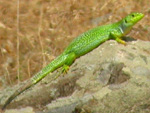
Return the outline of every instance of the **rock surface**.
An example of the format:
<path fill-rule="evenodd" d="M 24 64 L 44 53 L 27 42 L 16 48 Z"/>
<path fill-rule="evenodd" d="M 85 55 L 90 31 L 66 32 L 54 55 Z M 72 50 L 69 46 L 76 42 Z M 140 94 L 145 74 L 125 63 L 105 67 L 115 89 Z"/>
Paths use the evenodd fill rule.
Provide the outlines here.
<path fill-rule="evenodd" d="M 17 112 L 22 109 L 27 112 L 22 113 L 110 113 L 108 112 L 114 113 L 139 112 L 143 113 L 150 112 L 150 50 L 150 42 L 142 41 L 139 40 L 130 42 L 127 43 L 127 46 L 122 45 L 112 40 L 107 41 L 97 48 L 91 52 L 77 59 L 74 63 L 70 68 L 69 72 L 64 76 L 59 77 L 58 79 L 50 83 L 49 76 L 45 77 L 42 81 L 19 96 L 8 106 L 6 111 L 3 112 L 8 113 L 14 113 L 14 109 Z M 0 91 L 0 95 L 1 101 L 0 105 L 2 106 L 10 94 L 11 94 L 21 85 L 18 85 L 11 88 L 7 88 L 4 90 Z M 52 75 L 58 74 L 60 72 L 55 71 Z M 26 106 L 32 107 L 30 108 Z"/>

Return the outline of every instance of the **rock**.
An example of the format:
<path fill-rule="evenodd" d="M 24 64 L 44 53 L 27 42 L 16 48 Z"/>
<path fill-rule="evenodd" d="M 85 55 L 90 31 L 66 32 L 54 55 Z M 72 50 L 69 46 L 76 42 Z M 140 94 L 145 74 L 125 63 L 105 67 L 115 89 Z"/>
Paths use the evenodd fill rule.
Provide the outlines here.
<path fill-rule="evenodd" d="M 34 112 L 32 107 L 25 107 L 27 108 L 15 109 L 6 110 L 4 113 L 36 113 Z"/>
<path fill-rule="evenodd" d="M 150 95 L 150 48 L 150 42 L 143 41 L 139 40 L 130 42 L 127 43 L 127 46 L 121 45 L 114 41 L 110 40 L 111 41 L 107 41 L 100 46 L 89 53 L 77 59 L 74 63 L 70 68 L 69 72 L 64 76 L 59 77 L 56 81 L 50 82 L 50 76 L 56 76 L 59 72 L 56 71 L 52 74 L 44 78 L 41 82 L 20 95 L 8 106 L 8 109 L 17 108 L 23 106 L 32 106 L 36 110 L 42 110 L 46 111 L 40 113 L 99 113 L 103 112 L 104 113 L 111 112 L 115 113 L 122 112 L 146 112 L 150 110 L 150 99 L 149 101 Z M 1 101 L 1 105 L 3 105 L 7 97 L 12 93 L 11 89 L 15 90 L 19 85 L 12 88 L 6 89 L 0 92 Z"/>

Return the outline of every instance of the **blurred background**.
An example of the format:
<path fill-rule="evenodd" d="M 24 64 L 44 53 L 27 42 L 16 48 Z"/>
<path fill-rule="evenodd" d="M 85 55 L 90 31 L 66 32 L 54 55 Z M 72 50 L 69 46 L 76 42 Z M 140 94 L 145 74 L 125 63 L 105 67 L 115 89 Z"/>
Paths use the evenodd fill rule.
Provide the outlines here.
<path fill-rule="evenodd" d="M 7 86 L 11 86 L 27 79 L 31 77 L 43 67 L 45 66 L 52 60 L 61 53 L 68 44 L 76 37 L 82 33 L 90 29 L 100 25 L 108 24 L 116 22 L 128 14 L 132 12 L 141 12 L 145 14 L 145 16 L 139 23 L 135 25 L 132 31 L 129 36 L 133 38 L 148 41 L 150 41 L 150 1 L 148 0 L 93 0 L 19 0 L 0 0 L 0 83 L 1 89 Z"/>

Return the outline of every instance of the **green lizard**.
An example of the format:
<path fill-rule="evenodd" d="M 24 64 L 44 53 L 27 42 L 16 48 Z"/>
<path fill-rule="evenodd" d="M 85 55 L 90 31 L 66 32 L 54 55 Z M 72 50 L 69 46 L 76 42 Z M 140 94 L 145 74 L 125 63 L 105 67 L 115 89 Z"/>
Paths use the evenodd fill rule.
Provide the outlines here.
<path fill-rule="evenodd" d="M 62 54 L 55 59 L 34 76 L 30 79 L 29 79 L 25 85 L 24 85 L 11 95 L 5 103 L 2 109 L 6 109 L 5 108 L 13 99 L 24 91 L 37 83 L 42 79 L 49 73 L 54 71 L 59 68 L 62 67 L 63 72 L 66 72 L 76 59 L 84 55 L 94 49 L 107 40 L 112 39 L 113 39 L 122 44 L 126 44 L 125 41 L 122 40 L 121 37 L 125 36 L 131 29 L 133 26 L 135 24 L 144 17 L 144 14 L 140 13 L 131 13 L 121 20 L 115 23 L 107 25 L 97 27 L 90 30 L 80 35 L 70 43 L 70 45 L 66 48 Z"/>

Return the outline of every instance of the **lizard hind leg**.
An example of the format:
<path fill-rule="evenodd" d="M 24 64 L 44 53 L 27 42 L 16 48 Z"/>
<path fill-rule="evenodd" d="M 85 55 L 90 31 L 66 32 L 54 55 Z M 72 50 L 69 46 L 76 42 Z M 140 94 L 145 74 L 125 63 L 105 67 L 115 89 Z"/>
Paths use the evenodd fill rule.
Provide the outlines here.
<path fill-rule="evenodd" d="M 66 73 L 68 72 L 70 67 L 67 65 L 63 65 L 62 69 L 62 73 L 64 74 L 68 74 Z"/>
<path fill-rule="evenodd" d="M 59 73 L 57 75 L 56 74 L 54 79 L 56 79 L 63 74 L 64 77 L 65 73 L 66 75 L 69 70 L 71 64 L 75 61 L 76 57 L 75 53 L 71 52 L 73 53 L 68 54 L 66 59 L 65 62 L 60 69 L 59 71 L 58 69 Z"/>
<path fill-rule="evenodd" d="M 71 53 L 70 52 L 67 58 L 65 63 L 62 68 L 62 73 L 66 74 L 69 70 L 69 67 L 72 65 L 76 58 L 76 56 L 74 52 Z"/>

